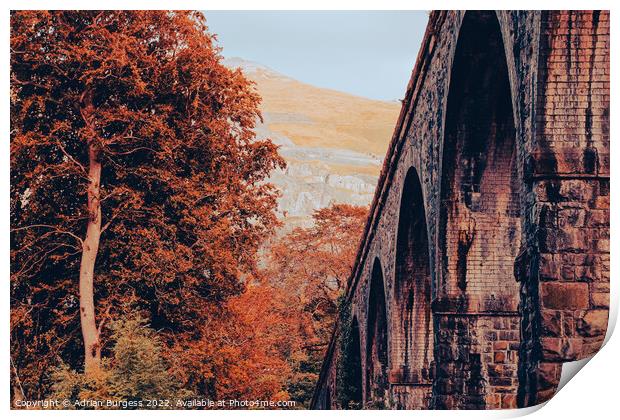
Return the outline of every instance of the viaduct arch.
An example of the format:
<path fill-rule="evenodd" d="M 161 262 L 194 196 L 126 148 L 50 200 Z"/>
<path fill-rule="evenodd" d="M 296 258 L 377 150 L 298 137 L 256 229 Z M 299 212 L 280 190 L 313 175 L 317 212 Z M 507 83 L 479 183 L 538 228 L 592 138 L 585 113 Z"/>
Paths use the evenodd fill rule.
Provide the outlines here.
<path fill-rule="evenodd" d="M 415 409 L 480 409 L 524 407 L 544 402 L 556 392 L 563 362 L 583 359 L 594 354 L 602 346 L 607 326 L 609 300 L 609 15 L 607 11 L 440 11 L 432 12 L 382 170 L 364 234 L 346 292 L 346 304 L 359 327 L 361 406 Z M 337 323 L 317 385 L 311 407 L 321 409 L 342 408 L 337 393 L 343 377 L 338 371 L 341 349 L 342 326 Z"/>
<path fill-rule="evenodd" d="M 368 310 L 367 333 L 365 387 L 366 391 L 366 403 L 381 408 L 385 407 L 384 402 L 389 397 L 387 372 L 388 364 L 388 328 L 387 323 L 386 300 L 384 286 L 383 270 L 380 261 L 376 258 L 373 265 L 368 302 Z"/>

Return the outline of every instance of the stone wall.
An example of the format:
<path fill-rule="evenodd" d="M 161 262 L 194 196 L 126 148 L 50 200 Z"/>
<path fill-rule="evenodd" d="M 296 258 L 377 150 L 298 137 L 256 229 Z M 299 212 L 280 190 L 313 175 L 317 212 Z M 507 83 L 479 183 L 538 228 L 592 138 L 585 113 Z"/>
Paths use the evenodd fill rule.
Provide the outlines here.
<path fill-rule="evenodd" d="M 527 243 L 520 261 L 521 299 L 525 310 L 523 324 L 527 340 L 521 350 L 525 360 L 521 368 L 524 378 L 520 399 L 522 404 L 531 404 L 546 400 L 554 394 L 561 370 L 561 362 L 581 359 L 592 355 L 600 348 L 606 332 L 609 300 L 609 12 L 573 12 L 542 12 L 535 111 L 535 133 L 529 144 L 530 153 L 526 161 L 527 205 L 525 224 L 528 228 Z"/>
<path fill-rule="evenodd" d="M 588 357 L 600 348 L 606 331 L 609 299 L 609 12 L 508 12 L 432 12 L 385 163 L 346 295 L 359 326 L 364 404 L 375 407 L 422 409 L 510 408 L 538 404 L 554 395 L 563 362 Z M 316 408 L 339 408 L 336 394 L 339 326 L 335 329 L 312 405 Z M 376 263 L 381 267 L 387 331 L 377 330 L 377 294 L 371 280 Z M 387 337 L 388 361 L 380 360 L 376 337 Z M 379 397 L 386 383 L 383 401 Z"/>

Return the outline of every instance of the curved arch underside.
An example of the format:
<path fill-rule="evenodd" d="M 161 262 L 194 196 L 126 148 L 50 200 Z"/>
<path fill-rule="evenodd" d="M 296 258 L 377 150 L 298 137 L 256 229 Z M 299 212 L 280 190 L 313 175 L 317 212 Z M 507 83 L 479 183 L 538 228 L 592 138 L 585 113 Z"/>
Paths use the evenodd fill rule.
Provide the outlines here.
<path fill-rule="evenodd" d="M 431 383 L 430 368 L 433 355 L 433 329 L 431 311 L 431 277 L 426 217 L 421 183 L 415 168 L 410 168 L 406 176 L 401 201 L 396 250 L 396 273 L 392 314 L 393 338 L 391 342 L 392 353 L 391 362 L 390 381 L 394 386 L 396 405 L 405 408 L 426 408 Z M 419 402 L 415 405 L 398 403 L 404 400 Z M 414 398 L 405 395 L 412 393 L 419 395 Z"/>
<path fill-rule="evenodd" d="M 387 394 L 388 388 L 387 377 L 388 355 L 388 342 L 387 321 L 386 302 L 381 264 L 377 258 L 373 265 L 369 297 L 368 314 L 368 325 L 366 355 L 366 405 L 375 408 L 384 408 L 384 402 L 389 397 Z"/>
<path fill-rule="evenodd" d="M 363 381 L 360 332 L 357 318 L 353 318 L 345 345 L 342 366 L 342 372 L 341 372 L 344 391 L 341 396 L 340 403 L 341 407 L 347 409 L 359 409 L 363 408 Z"/>
<path fill-rule="evenodd" d="M 519 326 L 518 315 L 519 289 L 513 273 L 514 262 L 519 250 L 521 238 L 520 178 L 518 172 L 513 109 L 506 58 L 499 23 L 494 12 L 468 12 L 463 19 L 452 68 L 447 106 L 442 168 L 439 232 L 439 281 L 437 313 L 438 328 L 445 331 L 436 344 L 438 375 L 434 385 L 433 398 L 435 407 L 488 408 L 513 407 L 515 403 Z M 458 345 L 460 354 L 454 354 L 449 350 Z"/>
<path fill-rule="evenodd" d="M 518 252 L 521 238 L 519 193 L 520 181 L 518 176 L 514 121 L 509 81 L 504 49 L 496 13 L 468 12 L 464 18 L 454 60 L 448 101 L 442 167 L 440 238 L 444 242 L 439 251 L 442 277 L 441 293 L 448 296 L 465 295 L 474 298 L 488 294 L 516 297 L 519 292 L 513 274 L 513 263 Z M 511 310 L 517 310 L 513 300 Z"/>

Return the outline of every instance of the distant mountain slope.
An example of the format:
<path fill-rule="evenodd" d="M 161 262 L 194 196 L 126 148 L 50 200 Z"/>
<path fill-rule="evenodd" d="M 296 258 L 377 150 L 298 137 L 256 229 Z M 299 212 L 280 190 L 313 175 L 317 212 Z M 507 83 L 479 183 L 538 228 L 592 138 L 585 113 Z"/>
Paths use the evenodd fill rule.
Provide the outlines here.
<path fill-rule="evenodd" d="M 256 87 L 263 100 L 261 105 L 264 121 L 257 129 L 257 137 L 269 137 L 281 147 L 279 152 L 287 159 L 288 166 L 286 170 L 273 174 L 271 181 L 281 188 L 283 194 L 279 204 L 279 210 L 287 222 L 292 225 L 306 222 L 314 210 L 338 202 L 366 205 L 371 201 L 384 155 L 400 110 L 400 103 L 373 100 L 306 84 L 281 74 L 263 65 L 237 58 L 225 59 L 225 64 L 232 68 L 241 68 L 247 77 L 256 82 Z"/>
<path fill-rule="evenodd" d="M 297 81 L 259 64 L 237 58 L 225 60 L 230 67 L 241 67 L 248 77 L 255 81 L 263 100 L 262 109 L 268 118 L 266 123 L 271 130 L 278 132 L 292 139 L 297 146 L 340 148 L 383 157 L 400 109 L 400 103 L 373 100 L 329 89 L 317 87 Z"/>

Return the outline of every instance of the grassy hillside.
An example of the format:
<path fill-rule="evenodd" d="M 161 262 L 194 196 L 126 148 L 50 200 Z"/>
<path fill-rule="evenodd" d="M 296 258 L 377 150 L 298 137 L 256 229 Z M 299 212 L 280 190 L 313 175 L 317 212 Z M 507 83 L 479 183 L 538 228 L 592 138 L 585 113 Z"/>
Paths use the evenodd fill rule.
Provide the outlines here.
<path fill-rule="evenodd" d="M 373 100 L 310 85 L 297 81 L 257 63 L 234 58 L 225 60 L 229 67 L 242 69 L 246 76 L 254 81 L 258 92 L 262 98 L 261 110 L 265 121 L 256 128 L 258 138 L 270 138 L 280 146 L 280 152 L 289 165 L 285 171 L 275 171 L 269 179 L 282 191 L 278 206 L 280 213 L 288 226 L 310 223 L 313 211 L 337 203 L 367 205 L 371 202 L 378 175 L 400 110 L 400 103 Z"/>
<path fill-rule="evenodd" d="M 276 116 L 275 121 L 266 120 L 269 129 L 287 136 L 298 146 L 346 149 L 383 158 L 400 110 L 400 103 L 379 101 L 364 98 L 332 90 L 314 87 L 260 68 L 247 76 L 256 81 L 258 90 L 263 98 L 262 110 L 265 114 Z M 298 118 L 276 118 L 282 115 L 292 115 Z"/>

